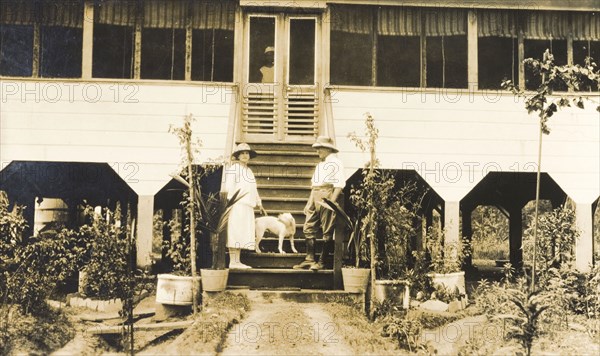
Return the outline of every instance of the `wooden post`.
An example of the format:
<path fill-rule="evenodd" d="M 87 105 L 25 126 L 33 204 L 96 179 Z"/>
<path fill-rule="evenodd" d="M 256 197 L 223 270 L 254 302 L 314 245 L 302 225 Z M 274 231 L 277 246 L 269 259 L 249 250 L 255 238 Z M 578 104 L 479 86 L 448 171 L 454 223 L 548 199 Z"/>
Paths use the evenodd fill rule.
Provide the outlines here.
<path fill-rule="evenodd" d="M 141 56 L 142 34 L 142 30 L 143 12 L 142 3 L 138 0 L 136 10 L 136 19 L 135 23 L 134 30 L 133 66 L 133 79 L 141 79 Z"/>
<path fill-rule="evenodd" d="M 37 78 L 40 76 L 40 58 L 41 48 L 40 42 L 41 44 L 40 35 L 40 24 L 36 21 L 33 26 L 33 42 L 32 65 L 32 77 Z"/>
<path fill-rule="evenodd" d="M 378 8 L 374 6 L 372 16 L 373 23 L 372 26 L 372 58 L 371 65 L 372 63 L 371 70 L 371 86 L 377 86 L 377 59 L 378 45 L 377 30 Z"/>
<path fill-rule="evenodd" d="M 517 42 L 518 40 L 518 87 L 525 91 L 525 67 L 523 62 L 525 58 L 524 47 L 524 37 L 523 30 L 519 28 L 518 33 Z"/>
<path fill-rule="evenodd" d="M 523 228 L 522 223 L 522 206 L 516 205 L 509 208 L 509 259 L 511 264 L 514 268 L 518 270 L 522 268 L 523 263 L 522 240 L 523 242 L 522 231 Z"/>
<path fill-rule="evenodd" d="M 94 18 L 94 2 L 90 0 L 86 0 L 84 4 L 83 29 L 82 48 L 82 79 L 92 79 L 93 53 L 93 40 Z"/>
<path fill-rule="evenodd" d="M 469 10 L 468 13 L 467 29 L 468 53 L 468 80 L 469 88 L 473 88 L 473 90 L 478 90 L 478 35 L 477 10 Z"/>
<path fill-rule="evenodd" d="M 347 236 L 347 232 L 346 227 L 343 221 L 340 217 L 336 217 L 335 227 L 334 234 L 334 241 L 333 280 L 333 288 L 337 290 L 343 289 L 342 271 L 341 271 L 344 253 L 344 249 L 345 243 Z M 338 199 L 342 208 L 344 208 L 344 198 L 342 193 Z"/>
<path fill-rule="evenodd" d="M 426 45 L 426 23 L 425 25 L 426 18 L 423 10 L 420 10 L 421 25 L 420 44 L 420 75 L 421 73 L 420 82 L 420 87 L 423 88 L 427 87 L 427 68 Z"/>
<path fill-rule="evenodd" d="M 465 207 L 462 211 L 462 235 L 467 238 L 469 242 L 472 242 L 472 237 L 473 233 L 472 228 L 472 214 L 474 207 L 469 205 Z M 467 256 L 463 262 L 463 268 L 472 268 L 472 246 L 471 248 L 471 253 Z"/>
<path fill-rule="evenodd" d="M 192 13 L 191 4 L 192 3 L 188 2 L 186 8 L 186 23 L 185 28 L 186 32 L 185 45 L 185 78 L 184 76 L 185 81 L 191 81 L 192 67 L 192 40 L 193 36 L 192 23 Z M 212 63 L 213 68 L 215 63 Z"/>

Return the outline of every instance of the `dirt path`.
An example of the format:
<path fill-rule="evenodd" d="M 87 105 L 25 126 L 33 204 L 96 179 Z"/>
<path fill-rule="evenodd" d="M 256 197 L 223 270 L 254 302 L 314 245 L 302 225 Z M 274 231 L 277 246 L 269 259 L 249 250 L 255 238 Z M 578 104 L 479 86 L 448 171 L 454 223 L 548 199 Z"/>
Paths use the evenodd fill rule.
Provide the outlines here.
<path fill-rule="evenodd" d="M 248 316 L 231 330 L 225 342 L 221 355 L 250 355 L 254 354 L 269 355 L 291 354 L 316 355 L 350 355 L 355 354 L 337 332 L 337 327 L 328 313 L 318 304 L 311 304 L 293 303 L 282 301 L 275 301 L 271 303 L 255 302 Z"/>

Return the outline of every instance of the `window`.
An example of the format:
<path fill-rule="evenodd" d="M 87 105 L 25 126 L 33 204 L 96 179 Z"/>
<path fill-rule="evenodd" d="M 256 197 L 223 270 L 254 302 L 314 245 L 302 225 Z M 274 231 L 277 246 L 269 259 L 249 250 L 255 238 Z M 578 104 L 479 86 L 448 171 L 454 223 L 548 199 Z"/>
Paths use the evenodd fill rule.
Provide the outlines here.
<path fill-rule="evenodd" d="M 467 14 L 466 10 L 448 9 L 428 9 L 424 11 L 426 42 L 426 59 L 427 63 L 426 76 L 426 87 L 451 88 L 467 88 L 467 38 L 466 34 L 467 28 L 466 20 Z"/>
<path fill-rule="evenodd" d="M 145 0 L 143 6 L 142 38 L 141 49 L 141 79 L 169 79 L 181 80 L 185 79 L 185 46 L 187 14 L 186 2 L 181 0 L 166 1 L 158 0 Z"/>
<path fill-rule="evenodd" d="M 518 84 L 519 67 L 517 29 L 517 14 L 515 11 L 497 10 L 479 10 L 477 13 L 478 21 L 478 87 L 482 89 L 500 89 L 502 81 L 507 80 L 511 80 L 514 84 Z"/>
<path fill-rule="evenodd" d="M 94 14 L 93 64 L 92 67 L 92 76 L 96 78 L 133 78 L 134 34 L 134 28 L 137 10 L 136 2 L 101 1 L 97 1 L 95 5 Z"/>
<path fill-rule="evenodd" d="M 234 54 L 233 43 L 234 35 L 233 31 L 225 30 L 210 29 L 208 30 L 193 30 L 192 63 L 192 80 L 231 82 L 233 81 L 233 62 Z"/>
<path fill-rule="evenodd" d="M 330 79 L 333 84 L 369 86 L 371 83 L 372 45 L 372 37 L 368 34 L 361 34 L 336 31 L 331 33 L 330 64 Z"/>
<path fill-rule="evenodd" d="M 414 36 L 379 36 L 377 40 L 378 42 L 378 62 L 377 83 L 381 86 L 408 87 L 420 87 L 420 37 Z"/>
<path fill-rule="evenodd" d="M 518 83 L 518 76 L 519 58 L 518 60 L 517 38 L 491 37 L 480 37 L 478 40 L 478 85 L 480 89 L 500 89 L 502 81 L 509 80 L 516 84 Z"/>
<path fill-rule="evenodd" d="M 42 26 L 40 32 L 41 53 L 40 54 L 40 77 L 59 78 L 76 78 L 81 77 L 82 37 L 82 29 L 78 28 L 57 26 Z"/>
<path fill-rule="evenodd" d="M 520 13 L 520 21 L 524 35 L 524 54 L 525 58 L 532 58 L 542 60 L 546 49 L 553 55 L 555 64 L 559 65 L 563 65 L 567 64 L 567 37 L 570 31 L 569 18 L 569 14 L 565 12 L 549 11 L 531 11 Z M 541 81 L 541 77 L 525 66 L 525 88 L 531 90 L 537 89 Z M 566 86 L 557 90 L 567 90 Z"/>
<path fill-rule="evenodd" d="M 597 65 L 600 63 L 600 13 L 573 13 L 572 16 L 573 40 L 573 59 L 575 64 L 584 65 L 586 57 L 591 57 Z M 589 83 L 579 89 L 583 91 L 598 91 L 598 83 Z"/>
<path fill-rule="evenodd" d="M 142 32 L 141 63 L 141 79 L 168 79 L 183 80 L 185 77 L 185 30 L 172 28 L 168 29 L 144 28 Z"/>
<path fill-rule="evenodd" d="M 573 52 L 574 64 L 578 64 L 584 66 L 586 57 L 590 57 L 596 64 L 600 63 L 600 41 L 591 41 L 573 41 Z M 598 83 L 589 82 L 585 84 L 579 88 L 582 91 L 588 91 L 592 92 L 598 90 Z"/>
<path fill-rule="evenodd" d="M 525 58 L 532 58 L 542 60 L 545 52 L 547 49 L 554 57 L 554 63 L 557 65 L 567 65 L 567 49 L 566 40 L 526 40 L 524 40 L 525 55 L 524 53 Z M 526 89 L 533 90 L 537 89 L 541 82 L 541 77 L 536 73 L 535 73 L 527 65 L 525 68 L 525 83 Z M 567 90 L 565 85 L 564 87 L 558 88 L 558 90 Z"/>
<path fill-rule="evenodd" d="M 289 54 L 289 83 L 296 85 L 315 85 L 315 31 L 316 24 L 314 19 L 304 19 L 298 18 L 296 19 L 291 19 L 289 23 L 290 29 Z"/>
<path fill-rule="evenodd" d="M 467 40 L 466 36 L 436 36 L 434 37 L 427 37 L 426 47 L 427 65 L 427 87 L 450 88 L 467 88 Z"/>
<path fill-rule="evenodd" d="M 82 51 L 83 2 L 66 0 L 54 1 L 47 0 L 42 2 L 38 16 L 40 20 L 40 77 L 73 78 L 81 77 Z"/>
<path fill-rule="evenodd" d="M 276 39 L 275 35 L 276 27 L 276 17 L 267 16 L 251 16 L 250 21 L 249 50 L 250 48 L 248 73 L 250 83 L 273 83 L 282 79 L 276 77 L 275 63 Z"/>
<path fill-rule="evenodd" d="M 83 24 L 83 0 L 25 0 L 23 1 L 0 1 L 0 75 L 55 77 L 60 78 L 81 77 L 82 28 Z M 40 44 L 38 48 L 33 48 L 36 41 Z M 34 62 L 39 63 L 39 68 L 34 68 Z M 34 39 L 37 32 L 40 37 Z"/>
<path fill-rule="evenodd" d="M 27 77 L 32 76 L 33 44 L 33 25 L 16 25 L 0 24 L 0 75 L 7 76 L 18 76 Z"/>
<path fill-rule="evenodd" d="M 417 87 L 426 83 L 426 87 L 467 88 L 467 61 L 466 10 L 454 9 L 422 9 L 407 7 L 381 7 L 333 5 L 331 25 L 331 81 L 335 84 L 366 85 L 404 87 Z M 426 44 L 423 52 L 422 43 Z"/>

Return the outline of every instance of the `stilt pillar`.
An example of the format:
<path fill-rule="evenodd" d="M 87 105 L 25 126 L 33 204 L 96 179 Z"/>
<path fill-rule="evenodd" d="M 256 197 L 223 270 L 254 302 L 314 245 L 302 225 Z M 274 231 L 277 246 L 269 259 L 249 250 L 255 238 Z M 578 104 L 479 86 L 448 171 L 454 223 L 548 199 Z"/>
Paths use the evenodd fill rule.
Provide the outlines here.
<path fill-rule="evenodd" d="M 144 195 L 138 197 L 137 216 L 136 229 L 137 227 L 136 252 L 136 263 L 138 267 L 146 267 L 150 265 L 152 261 L 152 250 L 153 228 L 154 202 L 154 195 Z"/>
<path fill-rule="evenodd" d="M 575 263 L 576 269 L 582 272 L 589 272 L 593 261 L 593 212 L 591 203 L 579 203 L 575 202 L 575 213 L 576 227 L 580 234 L 575 244 Z"/>
<path fill-rule="evenodd" d="M 472 228 L 472 212 L 475 207 L 470 206 L 463 208 L 462 215 L 462 235 L 472 244 L 472 237 L 473 233 Z M 466 258 L 464 262 L 464 268 L 472 268 L 472 250 L 471 252 Z"/>
<path fill-rule="evenodd" d="M 460 203 L 457 201 L 446 201 L 444 204 L 443 214 L 444 236 L 444 242 L 446 246 L 459 246 L 460 238 L 460 229 L 459 225 L 460 221 Z M 458 251 L 454 248 L 449 251 L 451 251 L 457 256 Z"/>
<path fill-rule="evenodd" d="M 523 256 L 522 245 L 523 237 L 522 230 L 523 232 L 522 215 L 522 208 L 519 206 L 514 206 L 509 209 L 509 259 L 511 264 L 515 269 L 520 270 L 523 265 Z"/>

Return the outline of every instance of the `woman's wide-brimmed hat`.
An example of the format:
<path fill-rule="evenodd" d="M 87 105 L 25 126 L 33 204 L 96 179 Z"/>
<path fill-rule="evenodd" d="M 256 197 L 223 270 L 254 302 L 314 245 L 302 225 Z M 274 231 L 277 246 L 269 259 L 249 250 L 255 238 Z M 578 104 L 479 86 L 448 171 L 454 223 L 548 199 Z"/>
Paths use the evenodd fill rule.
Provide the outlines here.
<path fill-rule="evenodd" d="M 250 158 L 253 158 L 257 156 L 257 155 L 256 151 L 252 150 L 250 146 L 246 143 L 241 143 L 237 145 L 232 154 L 232 157 L 238 159 L 239 154 L 242 152 L 249 152 L 250 156 Z"/>
<path fill-rule="evenodd" d="M 317 148 L 322 147 L 327 148 L 331 150 L 335 153 L 339 152 L 339 150 L 334 146 L 333 141 L 330 137 L 324 136 L 320 136 L 316 138 L 316 142 L 312 145 L 313 148 Z"/>

